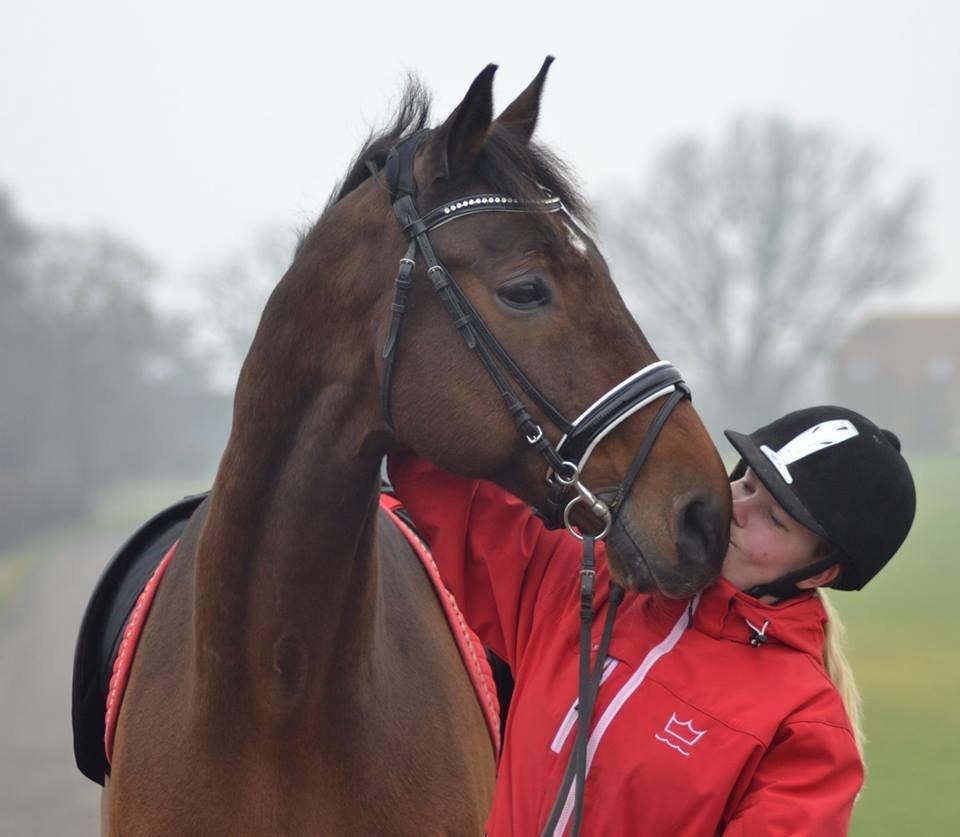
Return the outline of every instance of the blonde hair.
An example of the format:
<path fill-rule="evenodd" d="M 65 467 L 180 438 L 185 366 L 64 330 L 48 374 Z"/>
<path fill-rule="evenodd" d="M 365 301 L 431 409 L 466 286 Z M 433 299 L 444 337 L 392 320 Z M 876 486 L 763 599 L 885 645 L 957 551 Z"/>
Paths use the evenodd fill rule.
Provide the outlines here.
<path fill-rule="evenodd" d="M 855 741 L 861 760 L 865 765 L 864 750 L 865 737 L 862 727 L 862 700 L 850 665 L 846 657 L 847 631 L 835 606 L 822 588 L 818 588 L 816 592 L 820 597 L 827 616 L 823 661 L 828 675 L 833 682 L 840 696 L 850 722 Z"/>

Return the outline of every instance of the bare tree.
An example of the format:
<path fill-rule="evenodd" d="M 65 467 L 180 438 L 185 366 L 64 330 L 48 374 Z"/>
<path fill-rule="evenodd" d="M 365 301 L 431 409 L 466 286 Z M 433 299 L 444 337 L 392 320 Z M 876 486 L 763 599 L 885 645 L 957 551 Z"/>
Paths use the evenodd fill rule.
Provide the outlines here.
<path fill-rule="evenodd" d="M 35 368 L 43 364 L 42 384 L 35 397 L 45 407 L 34 420 L 34 432 L 46 436 L 49 456 L 56 456 L 61 465 L 70 465 L 85 484 L 100 484 L 122 476 L 138 476 L 157 467 L 156 455 L 163 448 L 169 458 L 172 449 L 165 439 L 176 432 L 169 424 L 183 394 L 204 390 L 208 385 L 202 362 L 193 354 L 188 321 L 157 312 L 148 294 L 158 275 L 152 261 L 128 243 L 108 234 L 46 231 L 40 236 L 31 261 L 31 294 L 33 306 L 45 323 L 45 337 L 39 349 L 47 355 L 33 357 Z"/>
<path fill-rule="evenodd" d="M 157 276 L 152 262 L 130 244 L 106 233 L 51 231 L 20 219 L 8 194 L 0 189 L 0 507 L 0 544 L 12 541 L 35 528 L 86 511 L 93 491 L 120 479 L 193 471 L 219 453 L 222 437 L 214 449 L 195 427 L 217 408 L 206 408 L 208 386 L 205 364 L 193 351 L 189 323 L 158 312 L 148 294 Z"/>
<path fill-rule="evenodd" d="M 237 251 L 221 262 L 202 269 L 200 277 L 205 297 L 206 319 L 222 360 L 224 378 L 232 382 L 236 379 L 239 367 L 248 350 L 268 296 L 291 263 L 297 241 L 297 234 L 294 230 L 278 226 L 270 226 L 262 229 L 248 248 Z"/>
<path fill-rule="evenodd" d="M 883 189 L 879 162 L 869 150 L 849 147 L 826 132 L 804 129 L 775 116 L 736 119 L 723 140 L 714 146 L 692 139 L 677 142 L 659 155 L 642 195 L 612 201 L 601 215 L 605 243 L 619 265 L 618 276 L 645 324 L 652 319 L 659 329 L 661 346 L 699 365 L 702 395 L 698 403 L 708 414 L 721 412 L 727 425 L 749 427 L 795 405 L 791 398 L 834 345 L 865 302 L 884 291 L 902 287 L 919 276 L 923 255 L 918 233 L 923 191 L 917 181 L 895 190 Z"/>

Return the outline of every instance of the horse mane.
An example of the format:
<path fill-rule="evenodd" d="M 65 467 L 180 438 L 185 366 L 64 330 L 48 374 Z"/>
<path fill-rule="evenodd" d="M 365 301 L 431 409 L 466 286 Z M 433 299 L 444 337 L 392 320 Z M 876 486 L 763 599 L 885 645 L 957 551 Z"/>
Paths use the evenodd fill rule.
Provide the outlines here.
<path fill-rule="evenodd" d="M 360 149 L 352 160 L 346 174 L 336 185 L 324 209 L 329 208 L 356 188 L 371 176 L 368 161 L 374 163 L 377 168 L 382 168 L 391 148 L 405 138 L 426 127 L 429 121 L 432 99 L 430 94 L 415 76 L 408 75 L 399 103 L 387 126 L 379 129 L 371 130 Z"/>
<path fill-rule="evenodd" d="M 540 185 L 561 199 L 569 212 L 589 224 L 592 214 L 568 166 L 550 150 L 537 143 L 524 141 L 512 130 L 495 122 L 477 160 L 475 171 L 496 193 L 527 201 L 542 198 Z M 371 131 L 361 148 L 353 159 L 344 177 L 338 182 L 327 203 L 325 212 L 371 176 L 369 162 L 382 169 L 391 148 L 405 138 L 428 126 L 431 114 L 431 95 L 416 77 L 408 75 L 398 106 L 386 127 Z M 421 207 L 425 211 L 432 207 Z"/>

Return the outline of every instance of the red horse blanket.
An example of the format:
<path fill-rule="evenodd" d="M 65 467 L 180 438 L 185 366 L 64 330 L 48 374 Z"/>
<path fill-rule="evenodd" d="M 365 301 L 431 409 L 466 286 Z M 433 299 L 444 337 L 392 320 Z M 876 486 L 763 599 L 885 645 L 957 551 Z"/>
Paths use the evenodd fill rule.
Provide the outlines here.
<path fill-rule="evenodd" d="M 499 705 L 490 667 L 482 644 L 476 635 L 467 625 L 452 594 L 444 586 L 430 552 L 416 534 L 394 511 L 400 504 L 398 499 L 381 494 L 380 503 L 381 507 L 406 537 L 430 578 L 459 649 L 464 665 L 473 685 L 487 724 L 495 754 L 500 754 L 500 728 Z M 107 700 L 104 742 L 108 762 L 112 760 L 113 745 L 120 708 L 139 638 L 163 575 L 176 551 L 178 540 L 167 552 L 140 594 L 125 628 L 114 662 Z"/>

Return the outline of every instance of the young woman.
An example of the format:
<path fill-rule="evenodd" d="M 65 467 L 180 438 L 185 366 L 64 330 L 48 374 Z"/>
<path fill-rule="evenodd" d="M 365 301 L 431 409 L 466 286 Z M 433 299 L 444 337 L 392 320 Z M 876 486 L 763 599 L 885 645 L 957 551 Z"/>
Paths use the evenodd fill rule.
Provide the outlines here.
<path fill-rule="evenodd" d="M 582 834 L 587 835 L 843 835 L 863 779 L 854 695 L 830 649 L 828 612 L 817 588 L 860 589 L 888 562 L 905 538 L 914 517 L 915 489 L 895 436 L 856 413 L 839 407 L 815 407 L 790 414 L 750 434 L 727 433 L 742 458 L 732 474 L 733 514 L 729 544 L 719 580 L 692 600 L 671 600 L 657 594 L 627 593 L 618 612 L 590 725 Z M 394 489 L 430 546 L 445 581 L 481 640 L 509 664 L 516 680 L 488 830 L 491 835 L 538 835 L 546 824 L 569 759 L 577 721 L 580 544 L 563 531 L 548 531 L 529 509 L 496 486 L 444 473 L 421 460 L 394 456 L 388 466 Z M 609 578 L 602 543 L 598 545 L 594 630 L 597 641 L 609 598 Z M 569 810 L 553 833 L 569 833 Z"/>

